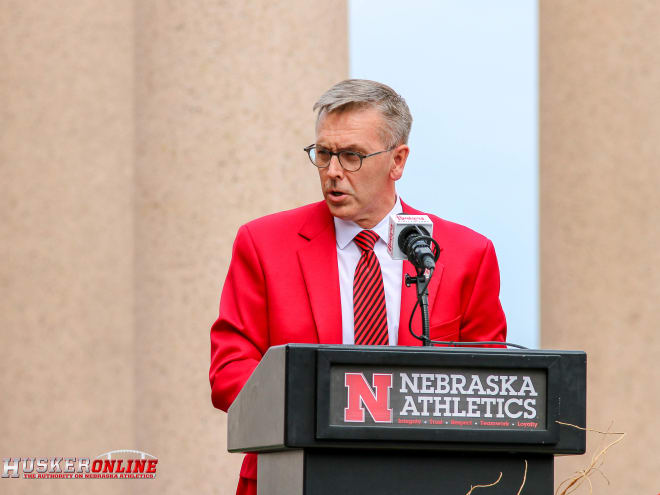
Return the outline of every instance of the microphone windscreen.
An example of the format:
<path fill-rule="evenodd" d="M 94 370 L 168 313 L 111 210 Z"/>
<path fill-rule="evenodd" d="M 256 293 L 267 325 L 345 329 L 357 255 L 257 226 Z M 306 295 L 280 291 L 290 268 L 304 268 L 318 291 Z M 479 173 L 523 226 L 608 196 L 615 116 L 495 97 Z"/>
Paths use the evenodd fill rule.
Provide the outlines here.
<path fill-rule="evenodd" d="M 392 259 L 399 260 L 404 260 L 408 259 L 405 253 L 400 249 L 398 240 L 404 228 L 416 225 L 425 228 L 431 237 L 433 233 L 433 223 L 427 215 L 409 215 L 400 213 L 390 215 L 389 220 L 388 241 L 387 245 L 388 249 L 388 253 Z"/>

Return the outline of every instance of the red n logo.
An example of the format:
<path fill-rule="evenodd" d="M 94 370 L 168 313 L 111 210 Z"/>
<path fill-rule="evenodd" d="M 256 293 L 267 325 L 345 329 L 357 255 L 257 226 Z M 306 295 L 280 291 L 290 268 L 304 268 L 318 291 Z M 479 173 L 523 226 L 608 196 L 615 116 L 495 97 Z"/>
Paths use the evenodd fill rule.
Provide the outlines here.
<path fill-rule="evenodd" d="M 363 405 L 366 407 L 375 422 L 384 423 L 392 423 L 392 410 L 389 406 L 390 398 L 390 390 L 392 386 L 392 375 L 374 373 L 372 376 L 374 391 L 369 384 L 362 373 L 345 373 L 345 385 L 348 391 L 348 406 L 344 410 L 344 422 L 365 422 L 365 411 Z"/>

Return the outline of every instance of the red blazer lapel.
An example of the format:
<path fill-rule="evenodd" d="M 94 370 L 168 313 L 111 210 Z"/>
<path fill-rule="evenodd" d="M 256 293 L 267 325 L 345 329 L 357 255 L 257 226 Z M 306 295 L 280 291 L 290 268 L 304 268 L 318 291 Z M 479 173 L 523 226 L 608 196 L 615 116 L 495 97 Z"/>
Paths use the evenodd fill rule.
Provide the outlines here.
<path fill-rule="evenodd" d="M 421 345 L 421 341 L 414 338 L 410 333 L 409 328 L 410 316 L 416 301 L 416 292 L 414 284 L 409 287 L 406 286 L 405 281 L 406 274 L 412 276 L 416 276 L 416 271 L 413 265 L 407 261 L 403 261 L 403 267 L 400 316 L 398 335 L 398 345 L 407 346 Z M 433 315 L 433 310 L 438 292 L 444 266 L 438 262 L 428 288 L 429 298 L 429 315 Z M 418 307 L 413 320 L 413 329 L 417 335 L 421 335 L 421 319 Z M 402 201 L 402 207 L 403 213 L 415 215 L 422 215 L 423 213 L 410 207 Z"/>
<path fill-rule="evenodd" d="M 319 343 L 341 344 L 342 340 L 341 306 L 335 233 L 333 219 L 325 203 L 321 202 L 308 218 L 298 233 L 309 241 L 307 245 L 298 250 L 298 257 L 310 302 L 318 336 Z"/>

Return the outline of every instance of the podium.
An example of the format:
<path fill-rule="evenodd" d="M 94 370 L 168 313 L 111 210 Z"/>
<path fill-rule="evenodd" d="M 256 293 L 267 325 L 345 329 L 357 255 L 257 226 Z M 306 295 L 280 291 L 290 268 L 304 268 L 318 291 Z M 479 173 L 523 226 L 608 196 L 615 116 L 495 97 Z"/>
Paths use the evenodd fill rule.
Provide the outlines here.
<path fill-rule="evenodd" d="M 228 411 L 228 451 L 233 452 L 258 452 L 258 495 L 398 495 L 415 493 L 464 495 L 475 485 L 498 484 L 480 491 L 490 494 L 516 494 L 526 476 L 523 494 L 552 495 L 555 454 L 581 454 L 585 452 L 586 432 L 560 423 L 586 426 L 586 353 L 577 351 L 517 350 L 486 348 L 396 347 L 289 344 L 270 348 Z"/>

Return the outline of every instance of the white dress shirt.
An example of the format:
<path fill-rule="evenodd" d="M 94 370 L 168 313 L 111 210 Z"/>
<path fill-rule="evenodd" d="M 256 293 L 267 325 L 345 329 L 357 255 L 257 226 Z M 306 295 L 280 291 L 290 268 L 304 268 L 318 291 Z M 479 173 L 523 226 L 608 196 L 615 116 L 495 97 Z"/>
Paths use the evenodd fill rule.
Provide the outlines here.
<path fill-rule="evenodd" d="M 356 267 L 361 255 L 361 250 L 355 243 L 353 239 L 363 228 L 351 221 L 347 221 L 334 217 L 339 275 L 342 321 L 342 340 L 344 344 L 354 344 L 353 284 Z M 389 221 L 389 216 L 393 213 L 401 213 L 401 203 L 398 195 L 394 207 L 372 230 L 380 236 L 374 247 L 374 251 L 380 263 L 384 285 L 388 325 L 389 345 L 397 345 L 401 298 L 401 293 L 403 261 L 391 259 L 387 251 L 387 241 Z"/>

